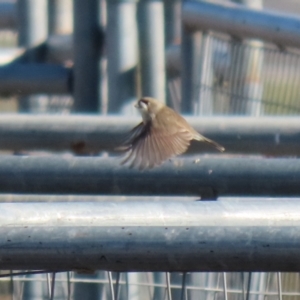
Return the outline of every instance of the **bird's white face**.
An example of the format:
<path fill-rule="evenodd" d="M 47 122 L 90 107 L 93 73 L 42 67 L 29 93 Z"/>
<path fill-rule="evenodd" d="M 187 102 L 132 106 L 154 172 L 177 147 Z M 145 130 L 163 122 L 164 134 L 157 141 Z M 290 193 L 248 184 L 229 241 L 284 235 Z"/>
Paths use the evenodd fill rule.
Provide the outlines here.
<path fill-rule="evenodd" d="M 143 97 L 137 102 L 135 106 L 139 111 L 142 116 L 144 124 L 150 121 L 153 121 L 160 112 L 165 106 L 163 103 L 156 100 L 150 97 Z"/>
<path fill-rule="evenodd" d="M 147 122 L 151 120 L 151 116 L 148 109 L 148 101 L 143 99 L 140 99 L 135 105 L 135 106 L 140 113 L 142 117 L 144 122 Z"/>

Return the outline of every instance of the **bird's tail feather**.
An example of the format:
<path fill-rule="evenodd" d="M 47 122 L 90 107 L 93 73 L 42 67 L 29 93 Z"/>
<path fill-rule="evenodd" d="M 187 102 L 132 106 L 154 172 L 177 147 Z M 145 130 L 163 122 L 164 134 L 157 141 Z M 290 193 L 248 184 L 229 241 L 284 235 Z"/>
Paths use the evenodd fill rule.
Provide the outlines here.
<path fill-rule="evenodd" d="M 225 150 L 225 148 L 216 142 L 207 138 L 204 138 L 204 141 L 215 146 L 215 148 L 221 152 L 224 152 Z"/>
<path fill-rule="evenodd" d="M 196 140 L 201 141 L 208 143 L 212 145 L 218 150 L 221 152 L 224 152 L 225 150 L 225 148 L 216 142 L 205 137 L 201 135 L 199 135 L 196 139 Z"/>

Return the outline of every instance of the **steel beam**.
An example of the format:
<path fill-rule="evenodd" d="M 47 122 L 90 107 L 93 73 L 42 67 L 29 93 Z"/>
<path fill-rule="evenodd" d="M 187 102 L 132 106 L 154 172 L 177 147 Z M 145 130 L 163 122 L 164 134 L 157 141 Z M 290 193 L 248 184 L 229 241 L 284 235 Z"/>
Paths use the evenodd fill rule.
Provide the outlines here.
<path fill-rule="evenodd" d="M 185 28 L 192 31 L 197 30 L 213 30 L 231 35 L 242 39 L 249 38 L 255 38 L 270 42 L 280 46 L 289 47 L 300 47 L 300 34 L 299 30 L 300 24 L 300 17 L 292 15 L 284 15 L 276 12 L 264 10 L 262 11 L 251 9 L 245 6 L 231 3 L 215 3 L 204 1 L 187 0 L 183 4 L 183 21 Z"/>
<path fill-rule="evenodd" d="M 240 201 L 231 199 L 212 202 L 143 202 L 139 201 L 130 203 L 118 202 L 34 203 L 0 203 L 0 270 L 35 270 L 45 269 L 50 271 L 71 270 L 150 271 L 280 271 L 299 271 L 300 267 L 300 199 L 281 201 Z"/>
<path fill-rule="evenodd" d="M 0 156 L 0 193 L 55 194 L 117 195 L 199 196 L 203 199 L 214 199 L 220 196 L 300 196 L 300 159 L 267 159 L 248 157 L 244 158 L 210 157 L 197 156 L 190 158 L 179 158 L 170 160 L 160 167 L 147 171 L 134 170 L 120 164 L 121 158 L 78 157 L 64 156 L 25 156 L 21 157 L 15 156 Z"/>
<path fill-rule="evenodd" d="M 105 117 L 81 115 L 66 116 L 40 115 L 13 115 L 9 114 L 0 116 L 0 149 L 17 151 L 30 150 L 73 151 L 77 153 L 96 153 L 104 150 L 111 151 L 134 126 L 140 122 L 141 118 L 132 117 L 130 118 L 117 116 Z M 244 153 L 288 156 L 286 155 L 298 156 L 300 143 L 300 121 L 298 117 L 263 117 L 259 118 L 243 117 L 187 117 L 188 122 L 201 133 L 225 146 L 227 153 Z M 202 143 L 194 142 L 190 149 L 190 153 L 216 152 L 214 148 L 206 146 Z"/>

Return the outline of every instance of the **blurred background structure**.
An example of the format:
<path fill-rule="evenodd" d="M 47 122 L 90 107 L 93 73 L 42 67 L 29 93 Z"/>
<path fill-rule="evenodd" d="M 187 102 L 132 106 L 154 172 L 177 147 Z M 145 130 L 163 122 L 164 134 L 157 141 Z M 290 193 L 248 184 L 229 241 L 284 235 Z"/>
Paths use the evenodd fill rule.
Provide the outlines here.
<path fill-rule="evenodd" d="M 88 174 L 92 178 L 95 174 L 112 181 L 128 176 L 127 172 L 112 163 L 103 163 L 104 173 L 82 172 L 92 169 L 92 165 L 80 165 L 81 160 L 73 160 L 66 166 L 64 161 L 52 157 L 48 161 L 40 157 L 54 153 L 58 156 L 100 154 L 105 157 L 112 146 L 137 120 L 132 103 L 142 95 L 154 97 L 165 102 L 176 110 L 188 115 L 194 126 L 225 146 L 229 154 L 243 154 L 245 160 L 236 160 L 226 157 L 218 162 L 222 167 L 220 179 L 216 174 L 216 182 L 222 182 L 203 194 L 209 198 L 238 196 L 243 204 L 243 196 L 300 196 L 297 159 L 283 161 L 274 159 L 270 164 L 261 156 L 259 162 L 249 159 L 256 155 L 299 156 L 300 72 L 300 5 L 297 0 L 218 0 L 89 0 L 0 0 L 0 111 L 12 113 L 0 117 L 0 150 L 11 156 L 0 158 L 0 205 L 9 202 L 55 202 L 104 201 L 95 196 L 101 189 L 96 181 L 91 180 L 91 186 L 80 184 L 82 174 Z M 284 230 L 273 233 L 280 251 L 273 253 L 274 266 L 266 264 L 257 273 L 242 265 L 228 269 L 221 256 L 202 264 L 212 267 L 211 272 L 188 272 L 173 272 L 149 272 L 99 271 L 92 273 L 84 269 L 73 273 L 69 269 L 17 271 L 17 267 L 0 273 L 0 299 L 223 299 L 242 300 L 300 299 L 300 281 L 297 261 L 284 267 L 279 263 L 285 252 L 295 253 L 296 234 L 289 245 L 282 245 L 287 227 L 299 226 L 299 215 L 285 219 L 285 215 L 275 211 L 273 217 L 262 226 L 266 230 L 275 224 Z M 12 265 L 9 255 L 17 255 L 18 245 L 0 247 L 0 267 Z M 245 186 L 251 180 L 250 189 L 228 188 L 229 183 L 221 180 L 225 175 Z M 40 155 L 37 160 L 23 160 L 10 154 L 34 154 Z M 6 219 L 2 227 L 15 237 L 17 230 Z M 55 184 L 55 189 L 47 184 L 53 174 L 66 185 Z M 243 254 L 250 261 L 258 255 L 254 249 Z M 67 190 L 69 179 L 78 179 L 76 188 Z M 38 173 L 45 166 L 49 168 L 47 178 Z M 285 213 L 290 216 L 295 206 L 286 198 L 290 210 Z M 9 253 L 6 261 L 1 258 L 3 248 Z M 294 181 L 286 186 L 282 183 L 286 177 Z M 267 235 L 262 235 L 252 242 L 262 242 Z M 270 183 L 262 187 L 256 177 Z M 233 207 L 235 202 L 230 198 L 223 200 Z M 253 173 L 249 175 L 243 166 L 252 167 Z M 125 197 L 105 198 L 120 202 Z M 205 166 L 198 175 L 207 176 Z M 43 195 L 54 191 L 58 191 L 59 195 Z M 254 212 L 260 211 L 260 205 L 252 207 Z M 74 112 L 90 116 L 71 116 Z M 258 221 L 250 216 L 254 228 Z M 207 159 L 202 158 L 194 160 L 194 164 Z M 151 200 L 159 200 L 158 195 L 152 195 Z M 164 175 L 173 173 L 166 167 Z M 14 212 L 16 207 L 12 206 L 7 211 Z M 208 164 L 208 174 L 214 173 Z M 72 192 L 79 195 L 63 196 Z M 194 153 L 200 150 L 193 145 Z M 277 201 L 263 198 L 265 202 Z M 57 246 L 58 240 L 50 240 Z M 231 244 L 232 252 L 237 244 Z M 124 176 L 117 177 L 119 170 Z M 39 211 L 32 210 L 36 217 Z M 74 168 L 77 173 L 72 178 Z"/>
<path fill-rule="evenodd" d="M 2 106 L 4 110 L 13 111 L 50 112 L 75 112 L 118 113 L 139 95 L 149 95 L 166 102 L 178 110 L 204 115 L 277 115 L 298 114 L 298 102 L 299 56 L 296 26 L 298 4 L 291 0 L 283 4 L 279 1 L 219 1 L 219 5 L 212 1 L 174 1 L 90 1 L 89 6 L 71 1 L 16 1 L 2 0 L 1 5 L 1 42 L 0 69 Z M 222 14 L 228 14 L 227 19 L 218 19 Z M 242 9 L 233 3 L 245 5 Z M 240 18 L 232 19 L 236 12 Z M 284 15 L 283 10 L 294 15 Z M 255 24 L 257 17 L 260 24 Z M 181 102 L 181 94 L 185 100 Z M 181 20 L 181 5 L 183 9 Z M 181 81 L 188 81 L 181 85 Z"/>

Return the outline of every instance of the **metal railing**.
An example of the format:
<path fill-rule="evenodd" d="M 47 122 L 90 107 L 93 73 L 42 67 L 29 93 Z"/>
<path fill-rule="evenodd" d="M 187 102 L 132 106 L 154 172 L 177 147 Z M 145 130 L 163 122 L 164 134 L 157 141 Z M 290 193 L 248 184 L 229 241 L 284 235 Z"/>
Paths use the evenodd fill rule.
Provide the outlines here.
<path fill-rule="evenodd" d="M 62 152 L 69 151 L 77 154 L 86 155 L 97 154 L 103 151 L 116 153 L 115 149 L 132 128 L 142 120 L 138 117 L 115 116 L 67 115 L 45 115 L 5 114 L 0 117 L 0 150 L 21 152 L 32 151 L 57 151 Z M 201 119 L 197 117 L 185 116 L 188 122 L 200 133 L 217 141 L 225 147 L 227 152 L 231 154 L 256 154 L 278 156 L 299 156 L 300 130 L 300 122 L 298 117 L 263 117 L 259 118 L 251 117 L 201 117 Z M 215 148 L 200 142 L 193 142 L 187 153 L 216 153 Z"/>
<path fill-rule="evenodd" d="M 208 157 L 198 155 L 191 158 L 178 158 L 164 164 L 160 167 L 147 171 L 132 170 L 125 166 L 120 166 L 121 159 L 112 158 L 90 157 L 85 158 L 75 157 L 45 156 L 0 156 L 0 185 L 2 193 L 25 193 L 103 195 L 124 195 L 189 196 L 198 196 L 202 199 L 215 199 L 219 196 L 300 196 L 299 182 L 300 178 L 300 160 L 291 158 L 273 159 L 267 159 L 246 157 L 242 158 Z"/>
<path fill-rule="evenodd" d="M 217 271 L 299 271 L 300 259 L 298 252 L 300 245 L 300 199 L 269 200 L 221 199 L 217 201 L 155 201 L 142 202 L 138 200 L 129 202 L 120 201 L 33 203 L 0 203 L 1 216 L 0 223 L 1 234 L 0 247 L 1 269 L 64 271 L 74 270 L 89 272 L 97 270 L 119 271 L 163 271 L 174 272 Z"/>

